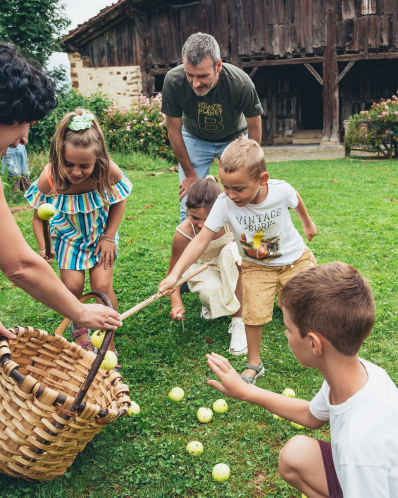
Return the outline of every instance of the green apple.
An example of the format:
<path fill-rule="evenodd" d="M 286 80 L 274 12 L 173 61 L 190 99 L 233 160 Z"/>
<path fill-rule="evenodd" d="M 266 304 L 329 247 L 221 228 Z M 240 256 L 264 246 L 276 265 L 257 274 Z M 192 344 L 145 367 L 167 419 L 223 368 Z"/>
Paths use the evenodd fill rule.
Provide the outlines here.
<path fill-rule="evenodd" d="M 56 209 L 53 205 L 48 203 L 45 203 L 40 205 L 37 211 L 38 217 L 42 220 L 48 220 L 56 213 Z"/>
<path fill-rule="evenodd" d="M 302 498 L 307 498 L 303 493 L 301 497 Z"/>
<path fill-rule="evenodd" d="M 168 397 L 172 400 L 176 402 L 178 402 L 182 400 L 184 396 L 184 390 L 179 387 L 175 387 L 169 392 Z"/>
<path fill-rule="evenodd" d="M 197 417 L 200 422 L 203 423 L 207 423 L 212 419 L 213 413 L 211 409 L 209 408 L 201 407 L 198 411 L 197 413 Z"/>
<path fill-rule="evenodd" d="M 213 479 L 219 482 L 223 482 L 229 479 L 230 475 L 230 469 L 228 465 L 220 463 L 221 464 L 214 465 L 212 473 Z"/>
<path fill-rule="evenodd" d="M 101 347 L 105 335 L 105 331 L 96 330 L 91 336 L 91 341 L 94 347 L 99 348 Z"/>
<path fill-rule="evenodd" d="M 285 419 L 281 417 L 277 416 L 279 415 L 273 414 L 273 418 L 278 421 L 284 421 Z"/>
<path fill-rule="evenodd" d="M 118 362 L 117 355 L 112 351 L 107 351 L 102 362 L 100 366 L 101 369 L 107 370 L 111 370 L 115 368 Z"/>
<path fill-rule="evenodd" d="M 192 441 L 187 445 L 186 449 L 191 455 L 196 456 L 202 453 L 203 453 L 203 446 L 200 442 L 196 441 Z"/>
<path fill-rule="evenodd" d="M 228 408 L 228 406 L 225 400 L 221 399 L 218 399 L 218 400 L 214 402 L 213 407 L 214 412 L 222 414 L 226 412 Z"/>
<path fill-rule="evenodd" d="M 131 405 L 129 409 L 128 408 L 128 413 L 127 413 L 129 416 L 136 415 L 140 413 L 140 408 L 138 404 L 133 401 L 131 401 Z"/>
<path fill-rule="evenodd" d="M 299 424 L 292 422 L 291 421 L 291 425 L 294 429 L 299 430 L 305 429 L 305 427 Z"/>
<path fill-rule="evenodd" d="M 295 393 L 292 389 L 288 388 L 284 390 L 282 394 L 283 396 L 290 397 L 294 398 L 295 397 Z"/>

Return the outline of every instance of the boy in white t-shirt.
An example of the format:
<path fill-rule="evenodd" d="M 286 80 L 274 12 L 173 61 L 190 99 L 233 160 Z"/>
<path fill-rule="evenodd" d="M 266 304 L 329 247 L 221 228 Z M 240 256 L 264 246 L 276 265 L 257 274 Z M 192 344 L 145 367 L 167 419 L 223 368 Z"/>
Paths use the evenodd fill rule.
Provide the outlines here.
<path fill-rule="evenodd" d="M 358 357 L 358 352 L 363 342 L 370 334 L 375 321 L 375 305 L 369 284 L 354 267 L 343 263 L 335 262 L 318 266 L 295 275 L 285 286 L 281 296 L 281 301 L 289 346 L 301 366 L 319 369 L 325 380 L 321 389 L 311 402 L 287 397 L 245 384 L 226 359 L 216 354 L 207 355 L 209 366 L 221 381 L 209 380 L 208 384 L 216 388 L 226 395 L 256 404 L 283 418 L 313 429 L 318 429 L 330 420 L 331 443 L 300 435 L 294 437 L 281 449 L 279 457 L 279 470 L 285 480 L 309 498 L 398 498 L 398 389 L 385 371 L 379 367 Z"/>
<path fill-rule="evenodd" d="M 215 203 L 199 235 L 189 244 L 169 275 L 160 283 L 159 290 L 164 291 L 173 287 L 179 278 L 204 251 L 217 232 L 227 224 L 234 234 L 242 260 L 243 302 L 243 313 L 242 320 L 245 326 L 247 340 L 248 362 L 242 375 L 242 379 L 249 384 L 255 383 L 258 376 L 264 374 L 264 367 L 260 357 L 260 348 L 262 333 L 262 325 L 271 321 L 275 297 L 279 296 L 285 283 L 298 272 L 313 266 L 311 254 L 291 220 L 289 208 L 293 209 L 302 221 L 305 233 L 309 241 L 316 235 L 316 227 L 310 218 L 299 194 L 286 182 L 279 180 L 269 180 L 263 151 L 256 141 L 241 137 L 230 144 L 221 155 L 219 166 L 219 174 L 225 193 L 221 194 Z"/>

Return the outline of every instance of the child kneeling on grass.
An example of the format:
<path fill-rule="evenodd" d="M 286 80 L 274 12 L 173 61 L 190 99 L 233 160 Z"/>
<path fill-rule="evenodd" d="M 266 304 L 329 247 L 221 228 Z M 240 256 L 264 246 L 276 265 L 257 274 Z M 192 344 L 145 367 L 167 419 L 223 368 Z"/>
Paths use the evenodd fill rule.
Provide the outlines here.
<path fill-rule="evenodd" d="M 227 225 L 216 233 L 212 232 L 213 237 L 208 246 L 203 253 L 189 269 L 186 273 L 190 273 L 204 264 L 208 265 L 207 269 L 191 279 L 188 283 L 190 291 L 198 294 L 203 306 L 201 316 L 206 319 L 213 319 L 223 316 L 229 315 L 233 316 L 229 331 L 231 338 L 229 353 L 236 355 L 246 354 L 247 350 L 245 327 L 242 321 L 242 281 L 240 269 L 241 259 L 234 237 Z M 223 190 L 214 176 L 210 175 L 192 184 L 189 190 L 186 203 L 188 212 L 188 216 L 178 228 L 173 240 L 169 271 L 170 272 L 191 240 L 198 236 L 202 229 L 212 207 Z M 170 297 L 172 305 L 170 316 L 173 320 L 181 320 L 185 313 L 185 309 L 181 300 L 180 289 L 178 288 Z"/>
<path fill-rule="evenodd" d="M 219 174 L 225 193 L 219 196 L 205 222 L 202 230 L 187 247 L 169 275 L 160 284 L 159 291 L 165 291 L 173 287 L 182 273 L 202 254 L 216 233 L 220 231 L 224 226 L 229 225 L 234 235 L 242 258 L 243 300 L 243 321 L 247 338 L 248 354 L 248 362 L 242 376 L 243 380 L 249 384 L 254 383 L 259 375 L 264 375 L 264 367 L 260 357 L 262 325 L 272 320 L 275 295 L 279 295 L 286 282 L 295 274 L 313 266 L 312 255 L 290 219 L 289 207 L 293 209 L 302 221 L 307 238 L 311 241 L 316 233 L 316 226 L 311 220 L 300 196 L 289 184 L 280 180 L 269 180 L 263 151 L 256 141 L 241 137 L 231 143 L 222 154 L 219 164 Z"/>
<path fill-rule="evenodd" d="M 295 276 L 284 286 L 281 301 L 289 346 L 301 366 L 319 369 L 325 380 L 321 389 L 311 402 L 287 397 L 252 386 L 247 386 L 225 358 L 215 354 L 207 355 L 209 366 L 221 381 L 209 380 L 208 384 L 229 396 L 256 404 L 281 417 L 316 430 L 330 420 L 331 444 L 300 435 L 292 438 L 282 449 L 279 456 L 279 469 L 283 479 L 310 498 L 394 498 L 398 497 L 398 389 L 383 369 L 358 357 L 360 346 L 369 337 L 375 321 L 375 303 L 369 285 L 356 269 L 345 263 L 334 262 L 308 269 Z"/>

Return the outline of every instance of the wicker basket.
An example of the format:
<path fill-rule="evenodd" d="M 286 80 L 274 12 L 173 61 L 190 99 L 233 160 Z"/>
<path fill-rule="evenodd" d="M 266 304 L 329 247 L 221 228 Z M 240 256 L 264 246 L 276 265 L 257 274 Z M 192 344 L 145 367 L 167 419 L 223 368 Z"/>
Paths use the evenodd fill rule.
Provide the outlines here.
<path fill-rule="evenodd" d="M 72 464 L 75 458 L 102 428 L 126 413 L 130 406 L 129 387 L 123 383 L 121 375 L 113 370 L 107 371 L 99 368 L 112 337 L 112 331 L 107 331 L 98 355 L 82 349 L 74 343 L 70 343 L 61 336 L 70 321 L 65 319 L 53 336 L 42 330 L 29 327 L 16 327 L 12 330 L 17 337 L 8 344 L 8 340 L 0 336 L 0 473 L 32 481 L 48 480 L 63 475 Z M 94 296 L 102 298 L 105 304 L 111 305 L 105 295 L 93 291 L 82 298 L 83 303 Z"/>

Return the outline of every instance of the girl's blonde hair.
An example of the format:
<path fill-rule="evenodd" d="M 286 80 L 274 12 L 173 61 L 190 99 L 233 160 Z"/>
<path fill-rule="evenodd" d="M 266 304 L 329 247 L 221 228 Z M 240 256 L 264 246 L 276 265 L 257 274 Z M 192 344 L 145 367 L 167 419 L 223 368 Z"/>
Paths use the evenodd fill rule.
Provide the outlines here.
<path fill-rule="evenodd" d="M 204 208 L 209 213 L 220 193 L 222 193 L 222 188 L 218 181 L 217 177 L 209 175 L 204 178 L 198 180 L 192 184 L 188 192 L 186 204 L 188 209 Z"/>
<path fill-rule="evenodd" d="M 82 109 L 78 109 L 65 115 L 59 123 L 51 144 L 49 161 L 51 176 L 54 186 L 55 192 L 65 192 L 71 184 L 67 176 L 67 168 L 64 159 L 64 150 L 66 143 L 78 148 L 83 148 L 93 152 L 96 158 L 95 166 L 91 176 L 96 185 L 96 189 L 104 201 L 108 201 L 106 194 L 113 193 L 110 176 L 110 157 L 106 149 L 104 137 L 99 125 L 92 112 Z M 85 113 L 87 113 L 93 116 L 90 128 L 77 131 L 70 130 L 67 126 L 71 119 L 76 116 L 80 116 Z"/>

